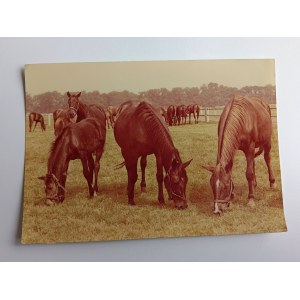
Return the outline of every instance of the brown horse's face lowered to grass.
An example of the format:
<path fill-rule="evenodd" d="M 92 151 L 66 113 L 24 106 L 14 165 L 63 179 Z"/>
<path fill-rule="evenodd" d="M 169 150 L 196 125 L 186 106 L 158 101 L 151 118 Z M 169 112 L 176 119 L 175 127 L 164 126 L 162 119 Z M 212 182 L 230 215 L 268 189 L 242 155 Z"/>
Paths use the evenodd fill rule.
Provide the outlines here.
<path fill-rule="evenodd" d="M 167 173 L 164 179 L 164 183 L 168 193 L 169 197 L 169 199 L 174 201 L 174 204 L 176 208 L 181 209 L 185 209 L 189 206 L 187 205 L 186 192 L 186 187 L 188 180 L 188 179 L 185 168 L 189 165 L 192 160 L 190 160 L 184 163 L 180 163 L 175 158 L 172 162 L 172 164 L 170 169 Z"/>
<path fill-rule="evenodd" d="M 230 201 L 235 196 L 233 192 L 234 188 L 233 182 L 231 178 L 231 174 L 227 172 L 219 163 L 215 168 L 210 166 L 202 166 L 204 168 L 212 173 L 210 180 L 210 184 L 213 192 L 214 198 L 214 214 L 223 214 L 230 205 Z"/>
<path fill-rule="evenodd" d="M 47 174 L 46 176 L 42 176 L 37 178 L 44 181 L 44 189 L 46 194 L 45 203 L 47 205 L 52 205 L 61 202 L 63 202 L 64 198 L 64 193 L 65 189 L 64 188 L 58 181 L 54 174 Z"/>

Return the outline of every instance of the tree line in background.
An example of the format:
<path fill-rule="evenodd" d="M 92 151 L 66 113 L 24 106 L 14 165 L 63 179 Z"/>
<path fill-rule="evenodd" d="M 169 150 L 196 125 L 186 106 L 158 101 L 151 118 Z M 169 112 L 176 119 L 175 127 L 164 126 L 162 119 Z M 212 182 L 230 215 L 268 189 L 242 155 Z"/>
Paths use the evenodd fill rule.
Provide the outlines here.
<path fill-rule="evenodd" d="M 261 86 L 246 86 L 240 89 L 232 87 L 228 87 L 217 83 L 208 83 L 210 84 L 205 84 L 200 87 L 185 88 L 177 87 L 170 90 L 165 88 L 155 89 L 150 89 L 137 94 L 127 91 L 118 92 L 114 91 L 107 93 L 101 93 L 97 91 L 90 92 L 82 91 L 80 99 L 85 103 L 90 104 L 99 104 L 105 107 L 110 105 L 114 106 L 118 106 L 122 103 L 129 100 L 136 101 L 146 101 L 156 107 L 162 106 L 186 104 L 184 105 L 196 103 L 201 106 L 209 107 L 224 106 L 235 94 L 246 95 L 255 95 L 263 98 L 266 103 L 276 103 L 276 91 L 275 86 L 271 85 Z M 30 94 L 26 94 L 26 111 L 29 112 L 50 113 L 59 108 L 67 106 L 67 90 L 64 94 L 54 91 L 32 96 Z M 69 91 L 72 92 L 79 92 L 77 91 Z"/>

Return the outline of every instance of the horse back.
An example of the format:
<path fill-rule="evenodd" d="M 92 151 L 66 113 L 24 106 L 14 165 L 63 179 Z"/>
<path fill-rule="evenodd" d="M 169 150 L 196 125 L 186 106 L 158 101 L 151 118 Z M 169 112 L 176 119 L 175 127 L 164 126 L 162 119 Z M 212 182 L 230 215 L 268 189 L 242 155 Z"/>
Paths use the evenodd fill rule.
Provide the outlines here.
<path fill-rule="evenodd" d="M 161 115 L 155 111 L 153 107 L 147 103 L 142 102 L 137 106 L 129 105 L 121 112 L 116 121 L 114 129 L 115 138 L 120 147 L 125 151 L 135 151 L 137 155 L 146 155 L 154 153 L 160 145 L 154 142 L 156 135 L 163 134 L 168 131 L 167 127 Z"/>

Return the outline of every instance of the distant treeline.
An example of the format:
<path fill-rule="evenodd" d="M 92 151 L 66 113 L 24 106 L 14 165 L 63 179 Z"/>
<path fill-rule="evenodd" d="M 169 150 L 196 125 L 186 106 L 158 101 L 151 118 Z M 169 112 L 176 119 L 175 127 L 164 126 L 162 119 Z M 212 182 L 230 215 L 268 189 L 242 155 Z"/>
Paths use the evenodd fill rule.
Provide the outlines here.
<path fill-rule="evenodd" d="M 225 105 L 235 94 L 246 95 L 255 95 L 263 98 L 266 103 L 276 103 L 276 93 L 275 86 L 269 85 L 263 86 L 246 86 L 240 89 L 217 84 L 218 83 L 210 83 L 199 87 L 185 88 L 177 87 L 170 90 L 163 88 L 144 91 L 137 94 L 127 91 L 118 92 L 114 91 L 107 93 L 100 93 L 99 91 L 87 92 L 82 90 L 80 99 L 85 103 L 92 104 L 99 104 L 106 108 L 108 105 L 117 106 L 124 102 L 129 100 L 136 101 L 146 101 L 156 107 L 161 106 L 188 104 L 196 103 L 201 106 L 212 107 Z M 26 111 L 29 112 L 33 111 L 43 113 L 48 113 L 52 112 L 58 108 L 67 106 L 67 90 L 64 95 L 55 91 L 33 96 L 26 94 Z M 78 91 L 69 91 L 72 92 L 80 92 Z"/>

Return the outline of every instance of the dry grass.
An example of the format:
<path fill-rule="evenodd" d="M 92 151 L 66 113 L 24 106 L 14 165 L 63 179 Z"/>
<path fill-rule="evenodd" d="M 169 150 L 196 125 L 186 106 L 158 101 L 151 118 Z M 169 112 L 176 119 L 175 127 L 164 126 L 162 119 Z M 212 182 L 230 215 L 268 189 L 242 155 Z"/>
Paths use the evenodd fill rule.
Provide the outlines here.
<path fill-rule="evenodd" d="M 87 185 L 82 173 L 81 163 L 77 161 L 71 162 L 68 173 L 66 198 L 63 204 L 49 207 L 44 205 L 33 205 L 36 201 L 44 196 L 43 183 L 36 178 L 46 173 L 48 153 L 50 145 L 54 138 L 53 129 L 48 127 L 46 132 L 42 132 L 38 126 L 35 132 L 26 134 L 26 153 L 24 207 L 22 243 L 44 243 L 149 238 L 207 235 L 235 234 L 286 231 L 286 227 L 283 212 L 277 135 L 277 131 L 275 127 L 273 139 L 272 162 L 277 183 L 277 188 L 270 191 L 266 167 L 263 158 L 259 157 L 256 164 L 256 171 L 258 186 L 255 191 L 256 201 L 256 208 L 247 207 L 247 182 L 245 176 L 245 170 L 246 162 L 243 154 L 239 152 L 235 159 L 233 175 L 236 195 L 232 208 L 220 218 L 212 214 L 212 195 L 209 183 L 210 173 L 200 168 L 201 164 L 214 164 L 216 160 L 217 138 L 217 123 L 211 123 L 207 124 L 201 123 L 197 125 L 190 125 L 169 128 L 175 144 L 179 150 L 183 161 L 194 158 L 187 170 L 189 179 L 187 190 L 189 205 L 188 210 L 180 211 L 173 208 L 173 204 L 167 201 L 166 207 L 160 207 L 156 199 L 157 191 L 155 160 L 153 156 L 148 157 L 148 164 L 146 174 L 147 194 L 140 194 L 139 180 L 136 185 L 136 201 L 137 205 L 133 207 L 128 205 L 126 193 L 127 177 L 125 168 L 118 170 L 114 170 L 114 166 L 123 161 L 119 148 L 114 139 L 112 130 L 108 130 L 105 152 L 101 161 L 101 168 L 99 177 L 100 185 L 100 192 L 98 196 L 90 201 L 87 197 Z"/>

